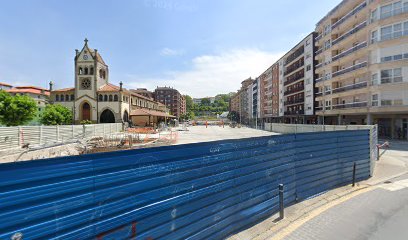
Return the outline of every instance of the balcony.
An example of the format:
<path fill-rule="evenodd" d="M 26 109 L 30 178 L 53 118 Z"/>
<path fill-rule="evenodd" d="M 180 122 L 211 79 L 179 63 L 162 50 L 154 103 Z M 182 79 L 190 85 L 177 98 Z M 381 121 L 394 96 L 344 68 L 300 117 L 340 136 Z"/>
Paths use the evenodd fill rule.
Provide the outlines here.
<path fill-rule="evenodd" d="M 323 52 L 323 47 L 322 47 L 316 51 L 315 54 L 316 56 Z"/>
<path fill-rule="evenodd" d="M 285 62 L 285 66 L 287 66 L 289 64 L 304 53 L 304 46 L 300 46 L 302 47 L 298 49 L 286 58 Z"/>
<path fill-rule="evenodd" d="M 331 79 L 332 76 L 329 74 L 330 75 L 323 76 L 319 78 L 318 78 L 314 81 L 317 83 L 323 81 L 327 81 L 325 80 Z"/>
<path fill-rule="evenodd" d="M 364 21 L 346 33 L 342 35 L 336 39 L 332 41 L 332 46 L 336 45 L 337 44 L 345 39 L 350 36 L 356 33 L 360 30 L 367 26 L 367 21 Z"/>
<path fill-rule="evenodd" d="M 345 15 L 332 25 L 332 30 L 337 27 L 343 23 L 348 19 L 359 12 L 367 6 L 367 2 L 365 0 L 364 2 L 356 7 L 351 11 Z"/>
<path fill-rule="evenodd" d="M 289 105 L 299 104 L 300 103 L 304 103 L 304 98 L 298 98 L 300 99 L 289 100 L 284 102 L 285 107 L 286 106 Z"/>
<path fill-rule="evenodd" d="M 333 89 L 332 91 L 333 95 L 334 93 L 338 93 L 347 91 L 351 90 L 364 88 L 368 86 L 367 82 L 362 82 L 358 83 L 351 85 L 341 87 Z"/>
<path fill-rule="evenodd" d="M 335 61 L 349 55 L 350 54 L 359 50 L 363 48 L 367 47 L 367 42 L 363 42 L 359 44 L 339 54 L 332 57 L 332 61 Z"/>
<path fill-rule="evenodd" d="M 333 105 L 332 109 L 344 109 L 355 108 L 366 107 L 368 106 L 368 102 L 367 101 L 363 101 L 361 102 L 347 103 L 343 104 Z"/>
<path fill-rule="evenodd" d="M 333 78 L 338 76 L 343 75 L 350 72 L 363 68 L 367 66 L 367 61 L 360 63 L 346 68 L 335 72 L 331 74 Z"/>
<path fill-rule="evenodd" d="M 300 92 L 304 90 L 304 86 L 302 85 L 301 87 L 293 88 L 284 92 L 285 97 L 287 95 L 288 95 Z"/>
<path fill-rule="evenodd" d="M 303 69 L 299 71 L 292 75 L 286 78 L 288 79 L 284 82 L 284 86 L 286 86 L 295 82 L 303 78 L 304 78 L 304 73 Z"/>
<path fill-rule="evenodd" d="M 304 114 L 304 110 L 299 110 L 297 111 L 286 111 L 285 110 L 284 115 L 290 116 L 288 115 L 303 115 Z"/>
<path fill-rule="evenodd" d="M 316 94 L 315 92 L 315 97 L 318 97 L 323 96 L 323 92 L 317 92 Z"/>
<path fill-rule="evenodd" d="M 323 37 L 323 33 L 322 33 L 318 35 L 315 39 L 316 43 L 318 41 Z"/>
<path fill-rule="evenodd" d="M 301 59 L 288 67 L 287 68 L 285 72 L 284 71 L 284 76 L 286 76 L 292 73 L 301 67 L 305 66 L 304 65 L 304 61 L 302 57 Z"/>

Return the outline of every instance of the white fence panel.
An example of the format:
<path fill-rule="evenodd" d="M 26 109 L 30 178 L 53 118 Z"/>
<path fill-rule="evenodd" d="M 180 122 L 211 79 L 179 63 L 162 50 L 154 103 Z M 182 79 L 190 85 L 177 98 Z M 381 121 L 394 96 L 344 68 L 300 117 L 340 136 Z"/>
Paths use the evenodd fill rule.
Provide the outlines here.
<path fill-rule="evenodd" d="M 72 140 L 97 136 L 103 136 L 107 134 L 123 131 L 123 127 L 122 123 L 113 123 L 111 124 L 103 124 L 81 125 L 44 126 L 30 126 L 8 127 L 0 127 L 0 150 L 4 150 L 21 147 L 26 144 L 30 146 L 43 145 L 48 145 L 57 143 L 70 141 Z"/>

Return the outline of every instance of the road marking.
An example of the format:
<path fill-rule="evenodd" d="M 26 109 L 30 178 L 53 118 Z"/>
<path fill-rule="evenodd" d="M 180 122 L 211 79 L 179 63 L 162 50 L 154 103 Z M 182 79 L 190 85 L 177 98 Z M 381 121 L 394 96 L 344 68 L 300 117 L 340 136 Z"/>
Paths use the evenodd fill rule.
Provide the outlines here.
<path fill-rule="evenodd" d="M 298 219 L 293 222 L 288 226 L 282 230 L 277 233 L 276 235 L 269 239 L 274 240 L 279 240 L 283 239 L 293 232 L 305 223 L 312 219 L 316 217 L 327 210 L 348 200 L 359 195 L 370 191 L 375 189 L 375 187 L 369 188 L 371 187 L 366 187 L 368 188 L 363 188 L 349 194 L 341 197 L 319 208 L 314 210 L 301 219 Z"/>
<path fill-rule="evenodd" d="M 406 188 L 408 188 L 408 179 L 404 179 L 406 180 L 402 180 L 394 182 L 387 184 L 383 184 L 378 187 L 389 191 L 397 191 Z"/>

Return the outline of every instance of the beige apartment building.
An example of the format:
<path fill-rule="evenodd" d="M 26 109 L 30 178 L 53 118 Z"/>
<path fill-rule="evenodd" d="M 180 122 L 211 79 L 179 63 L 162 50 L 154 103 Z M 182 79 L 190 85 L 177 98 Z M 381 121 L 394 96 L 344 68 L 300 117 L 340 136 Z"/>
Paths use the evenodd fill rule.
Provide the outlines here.
<path fill-rule="evenodd" d="M 391 1 L 387 0 L 344 0 L 317 24 L 316 30 L 317 34 L 316 41 L 317 48 L 316 55 L 316 100 L 318 104 L 316 110 L 320 123 L 333 124 L 378 124 L 380 136 L 407 139 L 408 133 L 408 0 Z"/>

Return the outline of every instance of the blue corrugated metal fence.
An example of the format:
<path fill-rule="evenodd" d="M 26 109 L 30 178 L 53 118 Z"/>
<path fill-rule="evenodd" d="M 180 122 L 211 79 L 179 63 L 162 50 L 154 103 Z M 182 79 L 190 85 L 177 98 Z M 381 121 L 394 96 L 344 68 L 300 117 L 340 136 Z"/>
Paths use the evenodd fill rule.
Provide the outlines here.
<path fill-rule="evenodd" d="M 223 141 L 96 154 L 5 164 L 0 164 L 0 239 L 8 239 L 15 234 L 22 234 L 24 239 L 206 239 L 221 239 L 278 211 L 278 184 L 284 183 L 286 204 L 301 200 L 341 185 L 350 184 L 352 177 L 352 164 L 357 163 L 357 180 L 368 178 L 370 173 L 369 130 L 309 133 Z"/>

